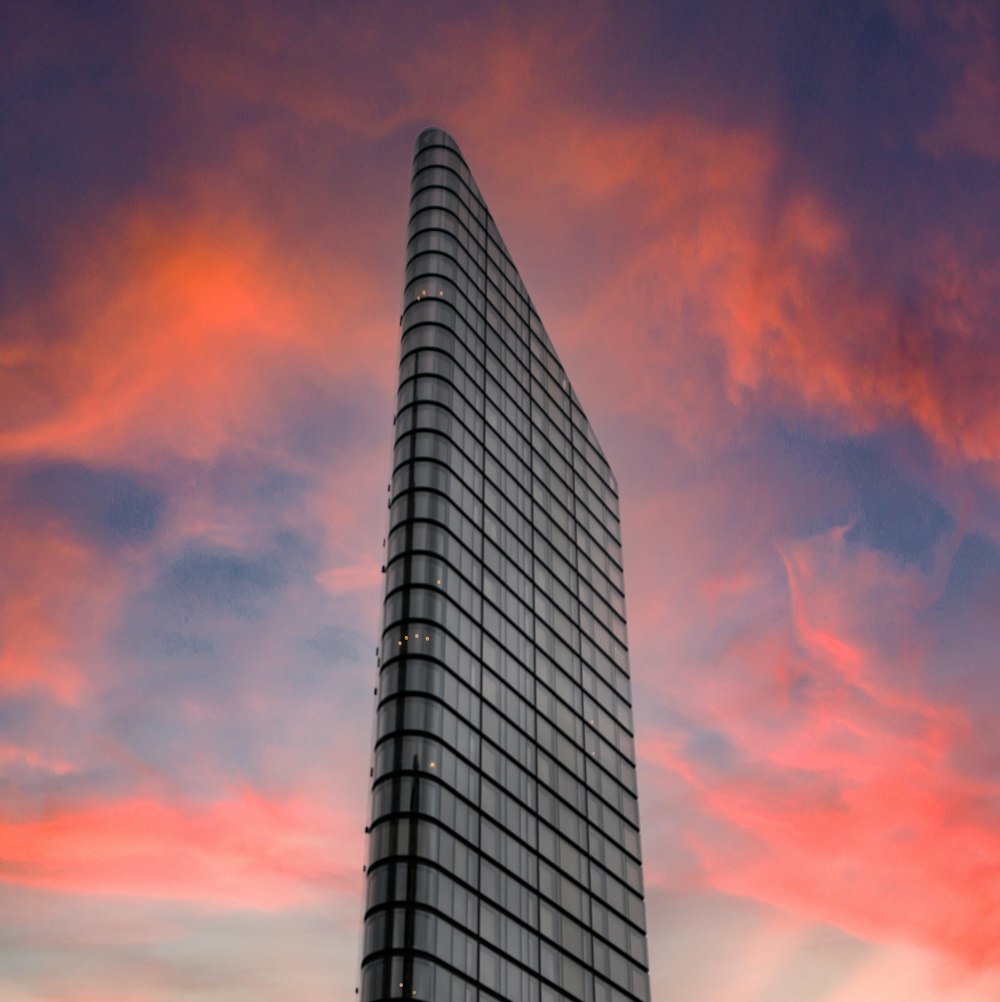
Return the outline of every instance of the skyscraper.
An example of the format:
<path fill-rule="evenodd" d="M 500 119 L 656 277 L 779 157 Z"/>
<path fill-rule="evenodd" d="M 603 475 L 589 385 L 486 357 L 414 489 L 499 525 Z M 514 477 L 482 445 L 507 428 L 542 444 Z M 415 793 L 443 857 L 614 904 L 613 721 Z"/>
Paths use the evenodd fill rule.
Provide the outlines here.
<path fill-rule="evenodd" d="M 362 1002 L 406 998 L 443 1002 L 649 1002 L 649 992 L 619 518 L 615 479 L 458 147 L 447 133 L 431 129 L 418 136 L 414 158 L 401 330 L 401 352 L 385 568 L 386 583 L 379 674 L 361 989 Z"/>

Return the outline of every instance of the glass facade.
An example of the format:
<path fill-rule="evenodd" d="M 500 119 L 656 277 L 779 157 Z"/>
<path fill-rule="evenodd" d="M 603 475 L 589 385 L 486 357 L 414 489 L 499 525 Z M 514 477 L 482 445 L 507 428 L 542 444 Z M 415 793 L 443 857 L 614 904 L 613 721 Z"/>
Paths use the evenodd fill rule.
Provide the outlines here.
<path fill-rule="evenodd" d="M 442 1002 L 650 1002 L 618 508 L 615 480 L 458 147 L 444 131 L 426 130 L 416 140 L 401 329 L 401 354 L 385 566 L 384 622 L 380 651 L 360 998 L 365 1002 L 409 998 Z"/>

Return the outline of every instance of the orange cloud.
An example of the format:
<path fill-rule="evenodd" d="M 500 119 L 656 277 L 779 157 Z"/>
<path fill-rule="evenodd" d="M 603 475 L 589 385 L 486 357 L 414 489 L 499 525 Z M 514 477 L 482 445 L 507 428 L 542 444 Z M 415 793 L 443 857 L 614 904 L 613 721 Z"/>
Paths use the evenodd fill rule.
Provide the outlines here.
<path fill-rule="evenodd" d="M 207 216 L 174 218 L 164 209 L 136 209 L 95 248 L 76 247 L 69 253 L 64 284 L 55 291 L 54 301 L 27 307 L 10 321 L 18 336 L 2 350 L 8 373 L 3 390 L 21 419 L 0 431 L 0 452 L 9 456 L 70 455 L 86 459 L 168 452 L 195 459 L 210 458 L 237 435 L 246 443 L 267 443 L 274 416 L 275 373 L 294 365 L 327 371 L 331 384 L 346 373 L 367 372 L 369 354 L 356 306 L 374 299 L 372 279 L 343 260 L 327 270 L 317 263 L 304 274 L 296 261 L 286 259 L 260 226 L 249 221 Z"/>

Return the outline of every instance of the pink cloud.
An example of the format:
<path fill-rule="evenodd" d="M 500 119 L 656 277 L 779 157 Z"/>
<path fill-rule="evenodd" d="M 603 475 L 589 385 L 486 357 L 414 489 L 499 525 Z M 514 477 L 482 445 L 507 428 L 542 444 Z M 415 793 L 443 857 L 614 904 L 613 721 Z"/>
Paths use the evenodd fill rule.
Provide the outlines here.
<path fill-rule="evenodd" d="M 822 416 L 846 432 L 874 432 L 886 422 L 912 422 L 952 461 L 1000 459 L 995 331 L 997 272 L 945 233 L 929 243 L 919 265 L 920 303 L 904 309 L 894 290 L 857 266 L 849 216 L 817 187 L 783 188 L 781 139 L 765 124 L 734 126 L 669 107 L 627 119 L 577 92 L 606 22 L 557 13 L 524 20 L 454 18 L 437 24 L 420 59 L 384 66 L 385 15 L 366 11 L 324 14 L 307 37 L 290 16 L 257 6 L 250 17 L 213 13 L 194 31 L 163 23 L 155 71 L 174 70 L 211 106 L 221 97 L 286 114 L 368 163 L 352 142 L 439 119 L 461 141 L 529 283 L 548 323 L 588 407 L 617 412 L 700 455 L 752 432 L 753 418 L 771 407 Z M 726 736 L 741 767 L 730 774 L 701 760 L 666 729 L 640 743 L 649 777 L 684 805 L 672 822 L 698 857 L 699 873 L 658 870 L 657 829 L 647 836 L 647 871 L 655 881 L 702 881 L 879 939 L 913 939 L 979 965 L 995 962 L 997 825 L 988 810 L 989 784 L 960 774 L 953 753 L 973 741 L 961 707 L 935 704 L 919 682 L 928 649 L 919 610 L 938 584 L 874 554 L 849 553 L 842 532 L 769 550 L 782 522 L 772 496 L 722 474 L 698 490 L 665 492 L 630 505 L 632 633 L 657 671 L 681 642 L 719 630 L 719 662 L 681 664 L 674 683 L 656 676 L 673 706 Z M 405 181 L 396 214 L 341 197 L 329 253 L 301 245 L 279 199 L 259 200 L 278 168 L 254 127 L 239 137 L 233 162 L 174 180 L 193 204 L 137 202 L 111 212 L 102 238 L 72 245 L 52 295 L 2 320 L 19 335 L 3 347 L 3 397 L 14 420 L 0 432 L 0 455 L 67 456 L 157 468 L 164 455 L 209 462 L 231 445 L 276 452 L 277 375 L 299 366 L 336 385 L 363 379 L 389 387 Z M 23 885 L 77 894 L 141 895 L 268 910 L 346 886 L 361 862 L 359 810 L 343 817 L 318 795 L 268 798 L 243 790 L 213 804 L 172 803 L 152 797 L 57 807 L 47 816 L 0 825 L 0 854 Z M 44 690 L 79 705 L 127 588 L 141 587 L 146 568 L 132 563 L 128 582 L 110 564 L 57 535 L 53 542 L 14 550 L 15 585 L 4 598 L 2 676 L 7 691 Z M 340 599 L 372 583 L 359 533 L 386 460 L 382 456 L 331 469 L 297 514 L 323 525 L 345 552 L 328 557 L 318 580 Z M 954 119 L 928 138 L 941 149 L 968 146 L 992 99 L 989 37 L 976 46 L 954 97 Z M 235 544 L 263 529 L 201 494 L 190 485 L 166 532 Z M 355 254 L 356 241 L 385 228 L 392 268 Z M 0 752 L 0 761 L 62 768 L 42 744 Z M 426 25 L 409 13 L 389 27 L 400 48 Z M 642 465 L 671 475 L 654 442 Z M 317 160 L 319 147 L 296 135 L 302 161 Z M 188 702 L 187 712 L 223 715 L 228 708 Z M 859 984 L 870 987 L 893 982 L 885 972 Z M 289 202 L 312 204 L 306 190 L 289 193 Z M 281 772 L 299 761 L 274 751 Z M 988 155 L 990 132 L 975 139 Z"/>
<path fill-rule="evenodd" d="M 213 906 L 272 910 L 333 895 L 357 896 L 360 886 L 361 835 L 355 812 L 342 812 L 313 798 L 297 795 L 271 800 L 245 787 L 226 799 L 207 804 L 177 804 L 139 797 L 53 810 L 38 818 L 0 822 L 0 857 L 6 882 L 73 894 L 141 896 L 167 900 L 185 900 Z"/>
<path fill-rule="evenodd" d="M 901 247 L 901 259 L 911 257 L 917 301 L 904 297 L 891 274 L 873 272 L 860 250 L 858 223 L 818 187 L 779 185 L 786 156 L 779 136 L 767 125 L 729 127 L 674 109 L 637 121 L 612 119 L 601 107 L 568 103 L 558 86 L 533 86 L 531 77 L 546 74 L 544 58 L 530 59 L 532 74 L 505 84 L 502 39 L 490 58 L 480 59 L 474 40 L 467 49 L 478 74 L 463 102 L 445 105 L 444 118 L 463 142 L 475 169 L 478 156 L 487 166 L 480 180 L 495 208 L 524 271 L 531 276 L 533 258 L 562 261 L 559 280 L 548 279 L 556 309 L 545 309 L 545 286 L 536 298 L 561 344 L 587 400 L 668 429 L 693 448 L 731 436 L 760 401 L 827 416 L 849 433 L 870 433 L 888 422 L 911 421 L 945 454 L 972 462 L 1000 460 L 1000 417 L 991 388 L 1000 376 L 990 339 L 997 322 L 996 294 L 1000 273 L 968 242 L 940 229 L 926 234 L 920 254 Z M 586 50 L 588 36 L 580 31 L 556 51 L 570 64 Z M 483 125 L 499 119 L 515 123 L 522 141 L 512 144 Z M 540 30 L 524 43 L 528 52 L 546 39 Z M 526 258 L 516 240 L 528 241 Z"/>
<path fill-rule="evenodd" d="M 52 524 L 42 531 L 38 524 L 24 525 L 9 514 L 4 555 L 6 573 L 0 594 L 0 692 L 44 691 L 63 704 L 78 704 L 88 686 L 87 669 L 83 652 L 100 639 L 115 620 L 124 570 L 110 565 L 86 545 L 69 538 Z M 102 589 L 87 589 L 83 583 L 101 579 Z"/>
<path fill-rule="evenodd" d="M 815 193 L 791 193 L 776 213 L 765 205 L 781 155 L 764 134 L 754 137 L 759 156 L 748 157 L 745 140 L 737 132 L 713 136 L 700 124 L 679 122 L 648 130 L 645 179 L 635 179 L 636 195 L 625 202 L 624 211 L 646 220 L 630 261 L 623 261 L 594 304 L 578 319 L 593 352 L 606 343 L 607 331 L 624 327 L 649 332 L 655 316 L 656 334 L 616 341 L 613 354 L 603 347 L 600 362 L 611 370 L 601 383 L 641 419 L 663 422 L 688 445 L 712 441 L 719 429 L 732 436 L 740 418 L 760 400 L 791 405 L 831 417 L 850 433 L 869 432 L 890 421 L 911 420 L 946 454 L 972 461 L 1000 459 L 1000 415 L 990 388 L 1000 374 L 988 339 L 997 319 L 995 296 L 1000 276 L 943 236 L 928 248 L 920 267 L 923 298 L 916 310 L 903 307 L 894 288 L 876 284 L 855 265 L 849 224 Z M 612 143 L 598 138 L 605 151 L 597 159 L 617 161 Z M 689 161 L 678 171 L 676 149 L 687 151 Z"/>
<path fill-rule="evenodd" d="M 942 705 L 922 692 L 922 661 L 929 647 L 919 620 L 932 584 L 921 572 L 901 567 L 889 556 L 847 546 L 842 529 L 781 547 L 791 597 L 786 619 L 765 629 L 756 624 L 729 646 L 721 661 L 685 699 L 685 707 L 703 726 L 718 729 L 732 745 L 738 765 L 722 770 L 696 758 L 679 739 L 640 741 L 642 759 L 668 773 L 672 790 L 680 779 L 699 807 L 685 827 L 710 887 L 764 901 L 811 920 L 832 922 L 857 935 L 883 941 L 910 940 L 960 958 L 975 969 L 999 964 L 1000 918 L 994 904 L 1000 897 L 1000 826 L 989 806 L 1000 785 L 961 773 L 954 764 L 955 751 L 976 739 L 960 706 Z"/>

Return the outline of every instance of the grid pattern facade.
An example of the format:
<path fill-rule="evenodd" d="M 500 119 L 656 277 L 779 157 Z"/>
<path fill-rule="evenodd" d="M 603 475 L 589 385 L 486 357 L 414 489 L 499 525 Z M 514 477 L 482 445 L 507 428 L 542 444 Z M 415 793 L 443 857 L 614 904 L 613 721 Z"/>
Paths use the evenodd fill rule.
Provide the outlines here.
<path fill-rule="evenodd" d="M 427 130 L 418 137 L 413 172 L 385 574 L 384 622 L 380 654 L 361 989 L 362 1002 L 407 998 L 444 1002 L 650 1002 L 616 482 L 456 144 L 443 131 Z"/>

